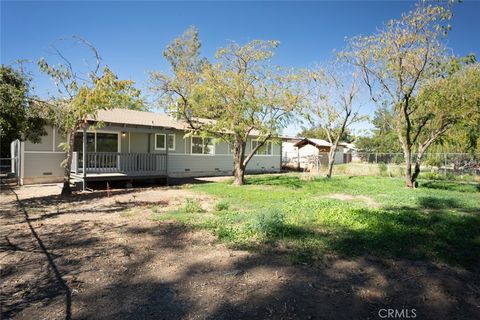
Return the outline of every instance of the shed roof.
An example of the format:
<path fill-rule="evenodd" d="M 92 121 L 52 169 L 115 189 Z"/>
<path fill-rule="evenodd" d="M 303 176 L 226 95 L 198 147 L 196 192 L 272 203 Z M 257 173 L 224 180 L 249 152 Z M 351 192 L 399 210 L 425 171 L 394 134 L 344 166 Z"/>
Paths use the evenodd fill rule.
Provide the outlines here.
<path fill-rule="evenodd" d="M 313 145 L 317 147 L 329 147 L 332 145 L 329 142 L 322 139 L 306 138 L 303 139 L 295 144 L 294 146 L 297 147 L 301 148 L 306 145 L 309 144 Z"/>

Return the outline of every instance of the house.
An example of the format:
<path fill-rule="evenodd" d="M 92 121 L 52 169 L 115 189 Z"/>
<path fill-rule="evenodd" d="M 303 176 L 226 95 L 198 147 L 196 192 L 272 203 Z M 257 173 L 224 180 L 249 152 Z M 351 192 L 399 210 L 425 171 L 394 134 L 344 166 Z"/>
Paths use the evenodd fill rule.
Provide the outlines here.
<path fill-rule="evenodd" d="M 293 137 L 282 137 L 283 163 L 290 167 L 305 168 L 312 164 L 317 165 L 326 165 L 328 162 L 328 152 L 330 151 L 332 144 L 327 141 L 320 139 Z M 347 143 L 339 143 L 335 156 L 335 164 L 346 163 L 351 161 L 351 149 Z"/>
<path fill-rule="evenodd" d="M 96 118 L 88 119 L 88 128 L 76 133 L 71 172 L 72 178 L 81 182 L 98 181 L 145 179 L 173 177 L 193 177 L 215 175 L 232 175 L 233 161 L 230 145 L 214 138 L 191 135 L 191 131 L 186 123 L 172 118 L 164 114 L 123 109 L 100 110 Z M 11 144 L 18 161 L 18 173 L 20 184 L 28 184 L 58 182 L 62 181 L 64 170 L 61 164 L 65 157 L 65 153 L 58 144 L 65 142 L 65 138 L 54 126 L 46 126 L 47 135 L 43 136 L 38 144 L 27 141 L 16 141 Z M 247 167 L 247 172 L 279 172 L 281 168 L 281 145 L 268 141 L 250 161 Z M 254 134 L 248 140 L 246 153 L 254 148 L 258 140 Z"/>

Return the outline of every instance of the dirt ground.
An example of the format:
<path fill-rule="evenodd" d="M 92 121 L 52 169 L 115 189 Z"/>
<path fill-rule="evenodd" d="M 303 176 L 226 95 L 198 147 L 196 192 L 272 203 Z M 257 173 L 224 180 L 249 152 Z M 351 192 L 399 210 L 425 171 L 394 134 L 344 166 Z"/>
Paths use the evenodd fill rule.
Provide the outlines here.
<path fill-rule="evenodd" d="M 369 256 L 347 259 L 332 256 L 324 258 L 313 265 L 293 265 L 281 255 L 272 253 L 254 253 L 229 249 L 208 233 L 189 229 L 171 222 L 156 222 L 148 219 L 153 204 L 162 212 L 180 205 L 186 197 L 198 198 L 207 209 L 214 202 L 209 197 L 193 194 L 187 189 L 179 187 L 126 190 L 114 190 L 109 197 L 105 190 L 76 195 L 66 200 L 58 198 L 59 188 L 53 185 L 24 187 L 13 190 L 2 187 L 1 196 L 0 256 L 1 272 L 1 319 L 304 319 L 381 319 L 391 308 L 403 313 L 403 318 L 432 319 L 480 319 L 480 283 L 478 273 L 424 262 L 377 258 Z"/>

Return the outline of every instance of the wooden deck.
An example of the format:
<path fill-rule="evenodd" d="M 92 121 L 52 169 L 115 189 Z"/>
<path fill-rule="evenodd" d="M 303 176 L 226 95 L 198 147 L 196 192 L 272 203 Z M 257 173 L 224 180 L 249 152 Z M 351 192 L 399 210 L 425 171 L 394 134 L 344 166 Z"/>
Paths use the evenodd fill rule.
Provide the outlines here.
<path fill-rule="evenodd" d="M 108 173 L 88 173 L 84 180 L 89 181 L 103 181 L 126 180 L 133 180 L 152 179 L 156 179 L 165 178 L 168 176 L 165 174 L 140 173 L 136 174 L 116 172 L 110 172 Z M 83 175 L 79 174 L 72 173 L 71 176 L 73 179 L 82 180 L 84 179 Z"/>
<path fill-rule="evenodd" d="M 74 152 L 73 156 L 71 177 L 76 180 L 87 181 L 130 180 L 167 178 L 167 155 L 159 153 L 131 153 L 97 152 L 87 153 L 85 158 L 86 162 L 86 167 L 84 166 L 82 156 Z M 86 172 L 85 176 L 83 173 L 84 169 Z"/>

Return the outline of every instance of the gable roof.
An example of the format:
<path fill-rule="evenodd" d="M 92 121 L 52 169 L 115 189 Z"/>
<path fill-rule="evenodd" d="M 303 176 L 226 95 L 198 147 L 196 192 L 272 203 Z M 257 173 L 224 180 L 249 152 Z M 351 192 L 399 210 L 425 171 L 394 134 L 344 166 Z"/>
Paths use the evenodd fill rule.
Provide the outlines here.
<path fill-rule="evenodd" d="M 313 146 L 320 147 L 331 147 L 331 143 L 322 139 L 306 138 L 305 138 L 294 144 L 295 147 L 299 147 L 300 148 L 308 144 L 315 145 Z"/>
<path fill-rule="evenodd" d="M 192 130 L 189 124 L 185 121 L 175 119 L 165 114 L 153 112 L 133 110 L 129 109 L 114 108 L 107 110 L 99 110 L 96 117 L 90 117 L 86 120 L 93 121 L 100 121 L 106 123 L 111 123 L 125 125 L 135 125 L 153 127 L 158 127 L 188 131 Z M 202 123 L 214 122 L 215 120 L 200 118 L 196 118 L 195 121 Z M 260 136 L 260 132 L 257 130 L 252 130 L 249 136 Z"/>
<path fill-rule="evenodd" d="M 101 121 L 107 123 L 123 124 L 134 125 L 149 126 L 171 128 L 183 130 L 187 130 L 188 126 L 185 122 L 176 120 L 167 115 L 159 113 L 115 108 L 108 110 L 99 110 L 97 114 L 96 118 L 90 117 L 88 121 Z"/>

